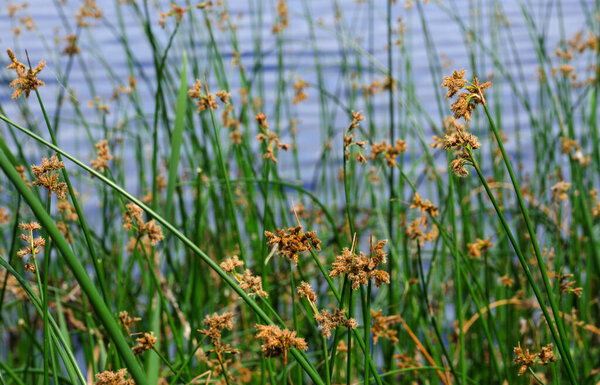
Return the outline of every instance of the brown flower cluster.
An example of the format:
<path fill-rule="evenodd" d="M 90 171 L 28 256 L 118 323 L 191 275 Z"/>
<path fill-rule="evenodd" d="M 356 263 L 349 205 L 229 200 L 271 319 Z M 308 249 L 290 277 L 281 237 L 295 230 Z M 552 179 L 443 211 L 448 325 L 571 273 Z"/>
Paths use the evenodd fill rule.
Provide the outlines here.
<path fill-rule="evenodd" d="M 350 149 L 354 144 L 363 149 L 365 148 L 366 141 L 362 141 L 354 142 L 354 136 L 350 133 L 359 126 L 360 121 L 364 120 L 364 118 L 361 111 L 357 112 L 352 111 L 352 121 L 347 129 L 343 139 L 343 144 L 345 160 L 349 160 L 350 156 Z M 357 155 L 356 160 L 360 163 L 366 163 L 367 159 L 360 151 Z"/>
<path fill-rule="evenodd" d="M 589 191 L 589 194 L 592 200 L 593 207 L 591 208 L 591 212 L 594 217 L 596 217 L 600 216 L 600 202 L 598 199 L 598 193 L 597 189 L 593 189 Z"/>
<path fill-rule="evenodd" d="M 415 208 L 419 210 L 421 214 L 427 213 L 432 216 L 439 216 L 439 211 L 437 207 L 431 202 L 427 199 L 424 201 L 416 191 L 413 198 L 413 203 L 409 206 L 409 210 Z"/>
<path fill-rule="evenodd" d="M 132 348 L 133 355 L 138 355 L 148 350 L 153 350 L 157 340 L 153 332 L 148 333 L 144 333 L 144 336 L 136 339 L 137 345 Z"/>
<path fill-rule="evenodd" d="M 556 357 L 555 357 L 552 344 L 542 347 L 541 352 L 532 354 L 530 353 L 529 349 L 522 349 L 519 342 L 518 347 L 514 347 L 514 353 L 515 355 L 514 362 L 520 366 L 518 374 L 520 376 L 536 363 L 544 366 L 556 361 Z"/>
<path fill-rule="evenodd" d="M 308 301 L 312 304 L 316 303 L 317 297 L 317 296 L 313 289 L 312 289 L 311 285 L 306 282 L 302 281 L 300 285 L 300 286 L 297 287 L 297 294 L 301 297 L 306 297 Z"/>
<path fill-rule="evenodd" d="M 581 62 L 586 51 L 589 51 L 594 58 L 599 51 L 598 39 L 592 31 L 588 31 L 587 38 L 584 36 L 583 31 L 579 30 L 573 37 L 568 39 L 566 47 L 563 48 L 563 42 L 556 48 L 555 53 L 560 62 L 556 66 L 552 67 L 552 76 L 556 77 L 558 73 L 569 80 L 572 88 L 578 88 L 593 85 L 597 80 L 598 72 L 598 68 L 592 64 L 586 68 L 592 73 L 581 80 L 579 80 L 581 74 L 578 74 L 575 67 L 568 63 L 576 63 Z M 545 80 L 544 76 L 539 79 Z"/>
<path fill-rule="evenodd" d="M 59 182 L 59 174 L 56 172 L 60 170 L 65 166 L 63 162 L 58 160 L 55 154 L 49 159 L 43 157 L 41 165 L 32 165 L 31 168 L 36 180 L 33 183 L 34 186 L 44 186 L 48 191 L 48 196 L 54 191 L 59 199 L 65 199 L 68 188 L 65 182 Z"/>
<path fill-rule="evenodd" d="M 95 108 L 98 112 L 106 115 L 110 114 L 110 109 L 108 104 L 102 100 L 100 96 L 95 96 L 93 100 L 88 101 L 88 107 L 91 108 Z"/>
<path fill-rule="evenodd" d="M 277 5 L 277 9 L 278 17 L 276 23 L 272 26 L 272 31 L 275 35 L 280 33 L 289 26 L 289 21 L 287 3 L 283 0 L 279 0 Z"/>
<path fill-rule="evenodd" d="M 300 350 L 306 351 L 308 347 L 304 339 L 296 336 L 296 332 L 286 329 L 282 329 L 275 325 L 262 325 L 256 324 L 255 326 L 258 331 L 255 337 L 263 341 L 261 349 L 266 358 L 277 357 L 283 355 L 284 359 L 284 364 L 287 365 L 287 353 L 290 348 L 296 348 Z"/>
<path fill-rule="evenodd" d="M 487 82 L 480 84 L 477 78 L 474 78 L 472 83 L 470 83 L 464 78 L 465 70 L 463 69 L 460 71 L 454 70 L 453 75 L 445 77 L 441 87 L 448 87 L 448 93 L 446 94 L 446 98 L 454 97 L 459 91 L 464 89 L 466 92 L 459 93 L 456 101 L 452 104 L 451 109 L 454 113 L 454 119 L 464 118 L 467 122 L 471 120 L 471 113 L 477 104 L 481 104 L 486 105 L 485 99 L 483 94 L 483 90 L 491 86 L 491 82 Z"/>
<path fill-rule="evenodd" d="M 384 316 L 382 311 L 376 311 L 371 308 L 371 312 L 372 322 L 371 331 L 373 334 L 373 343 L 376 344 L 379 338 L 384 338 L 389 340 L 393 345 L 398 341 L 397 334 L 397 330 L 391 329 L 391 328 L 395 323 L 400 322 L 400 316 L 396 315 Z"/>
<path fill-rule="evenodd" d="M 265 153 L 263 156 L 264 159 L 270 159 L 275 163 L 277 163 L 277 159 L 274 154 L 274 148 L 279 149 L 288 150 L 290 146 L 286 144 L 281 143 L 276 133 L 270 131 L 266 119 L 266 115 L 263 113 L 258 113 L 254 118 L 258 123 L 260 132 L 256 135 L 256 139 L 260 142 L 266 145 Z"/>
<path fill-rule="evenodd" d="M 321 240 L 316 237 L 316 232 L 312 231 L 304 232 L 301 226 L 286 229 L 276 229 L 274 233 L 265 230 L 265 236 L 268 238 L 267 245 L 273 245 L 279 255 L 286 257 L 297 265 L 299 254 L 305 251 L 310 250 L 311 246 L 318 250 L 321 250 L 320 244 Z"/>
<path fill-rule="evenodd" d="M 239 260 L 237 256 L 228 257 L 228 258 L 220 264 L 220 267 L 227 272 L 234 275 L 234 276 L 238 282 L 241 289 L 250 294 L 254 294 L 264 298 L 268 298 L 268 293 L 263 290 L 261 277 L 253 275 L 249 269 L 244 270 L 243 274 L 241 274 L 236 271 L 237 267 L 241 267 L 244 266 L 244 262 Z"/>
<path fill-rule="evenodd" d="M 77 21 L 77 25 L 81 27 L 88 27 L 89 25 L 86 19 L 101 19 L 103 15 L 102 9 L 96 4 L 96 0 L 84 0 L 84 4 L 80 5 L 78 12 L 74 15 Z"/>
<path fill-rule="evenodd" d="M 560 288 L 560 292 L 561 294 L 566 293 L 572 293 L 576 296 L 578 297 L 581 295 L 583 288 L 581 287 L 574 287 L 575 285 L 575 281 L 571 280 L 573 278 L 573 274 L 561 274 L 559 277 Z"/>
<path fill-rule="evenodd" d="M 189 7 L 185 7 L 185 8 L 172 3 L 171 6 L 172 9 L 168 12 L 160 12 L 159 17 L 158 24 L 164 29 L 166 25 L 166 18 L 171 16 L 175 16 L 177 24 L 178 23 L 180 23 L 183 18 L 183 17 L 187 12 L 189 9 Z"/>
<path fill-rule="evenodd" d="M 432 216 L 439 216 L 439 209 L 428 200 L 424 201 L 416 191 L 413 198 L 413 202 L 408 208 L 415 208 L 421 213 L 420 217 L 418 217 L 407 227 L 406 232 L 410 239 L 418 241 L 422 246 L 426 242 L 436 239 L 439 234 L 437 227 L 434 224 L 429 230 L 427 213 Z"/>
<path fill-rule="evenodd" d="M 561 180 L 555 184 L 551 187 L 552 197 L 556 202 L 560 202 L 566 200 L 568 197 L 568 191 L 572 184 Z"/>
<path fill-rule="evenodd" d="M 220 264 L 220 267 L 227 272 L 230 273 L 234 272 L 237 267 L 239 267 L 244 266 L 244 262 L 240 260 L 239 259 L 237 255 L 236 255 L 232 257 L 228 257 L 225 261 Z"/>
<path fill-rule="evenodd" d="M 301 285 L 296 289 L 299 296 L 307 298 L 313 311 L 314 317 L 318 324 L 322 332 L 323 337 L 328 338 L 331 336 L 331 330 L 339 326 L 343 326 L 349 329 L 353 329 L 357 327 L 357 323 L 355 319 L 351 318 L 347 318 L 345 314 L 346 310 L 342 309 L 334 309 L 332 314 L 329 310 L 322 310 L 319 312 L 315 304 L 317 299 L 316 294 L 310 285 L 305 282 L 301 282 Z"/>
<path fill-rule="evenodd" d="M 112 159 L 113 157 L 109 152 L 108 144 L 107 140 L 101 140 L 94 145 L 97 150 L 97 159 L 91 161 L 91 166 L 98 171 L 103 172 L 105 168 L 108 169 L 108 161 Z"/>
<path fill-rule="evenodd" d="M 305 90 L 305 88 L 309 87 L 309 84 L 299 77 L 295 83 L 294 83 L 293 87 L 295 91 L 295 95 L 292 102 L 296 104 L 307 99 L 307 95 L 304 90 Z"/>
<path fill-rule="evenodd" d="M 131 317 L 128 313 L 127 311 L 121 311 L 119 314 L 119 319 L 121 323 L 126 330 L 128 334 L 132 334 L 131 333 L 130 327 L 134 324 L 142 320 L 138 317 Z"/>
<path fill-rule="evenodd" d="M 500 284 L 506 287 L 512 287 L 514 284 L 515 283 L 514 279 L 511 278 L 509 274 L 506 274 L 502 276 L 498 280 Z"/>
<path fill-rule="evenodd" d="M 7 223 L 10 221 L 10 216 L 8 210 L 4 207 L 0 207 L 0 225 Z"/>
<path fill-rule="evenodd" d="M 347 310 L 343 309 L 334 309 L 332 314 L 327 310 L 323 310 L 319 313 L 315 313 L 314 317 L 318 324 L 322 332 L 323 337 L 328 338 L 331 336 L 331 330 L 339 326 L 345 327 L 349 329 L 355 329 L 358 325 L 355 319 L 351 318 L 347 318 L 345 314 Z"/>
<path fill-rule="evenodd" d="M 29 223 L 22 223 L 18 226 L 27 233 L 21 234 L 21 239 L 28 244 L 27 246 L 17 252 L 17 255 L 27 260 L 25 264 L 25 271 L 36 272 L 35 264 L 36 256 L 41 252 L 41 248 L 45 246 L 45 239 L 40 236 L 34 238 L 33 231 L 41 229 L 41 226 L 36 222 L 31 222 Z M 33 263 L 29 263 L 30 259 L 33 260 Z"/>
<path fill-rule="evenodd" d="M 75 207 L 71 205 L 68 199 L 59 199 L 57 205 L 57 207 L 59 211 L 65 220 L 75 222 L 78 220 L 78 216 Z"/>
<path fill-rule="evenodd" d="M 27 178 L 25 174 L 25 170 L 24 166 L 20 165 L 19 165 L 15 167 L 15 168 L 21 178 L 26 184 L 29 187 L 33 186 L 32 185 L 27 179 Z"/>
<path fill-rule="evenodd" d="M 20 62 L 16 59 L 15 55 L 11 49 L 6 49 L 11 62 L 6 68 L 15 70 L 17 77 L 10 83 L 10 87 L 16 88 L 13 92 L 12 98 L 15 99 L 24 93 L 26 98 L 28 98 L 32 90 L 37 90 L 37 86 L 43 86 L 44 82 L 38 79 L 37 74 L 45 67 L 46 61 L 40 61 L 35 69 L 29 68 L 24 64 Z"/>
<path fill-rule="evenodd" d="M 150 243 L 154 246 L 164 239 L 161 227 L 157 225 L 154 219 L 146 223 L 143 222 L 142 215 L 143 211 L 139 206 L 132 202 L 126 205 L 127 210 L 123 215 L 123 227 L 128 230 L 135 229 L 137 230 L 137 239 L 141 239 L 145 234 L 149 237 Z"/>
<path fill-rule="evenodd" d="M 63 39 L 67 42 L 67 46 L 64 49 L 62 53 L 65 55 L 72 56 L 80 53 L 80 49 L 77 45 L 77 36 L 74 34 L 69 34 Z"/>
<path fill-rule="evenodd" d="M 120 369 L 118 372 L 106 371 L 99 373 L 95 375 L 96 379 L 93 385 L 135 385 L 135 381 L 132 379 L 127 379 L 128 373 L 126 369 Z"/>
<path fill-rule="evenodd" d="M 460 71 L 454 70 L 452 76 L 445 77 L 441 87 L 447 87 L 448 91 L 445 97 L 448 98 L 452 97 L 456 94 L 467 84 L 467 80 L 464 77 L 466 71 L 463 69 Z"/>
<path fill-rule="evenodd" d="M 454 155 L 455 159 L 451 162 L 451 168 L 454 174 L 460 177 L 467 176 L 469 173 L 465 166 L 474 164 L 469 154 L 469 150 L 477 149 L 481 146 L 478 141 L 477 137 L 467 132 L 465 126 L 457 122 L 454 118 L 450 117 L 443 122 L 446 130 L 443 140 L 436 136 L 433 137 L 434 142 L 430 144 L 431 147 L 436 148 L 443 148 L 446 150 L 455 150 Z"/>
<path fill-rule="evenodd" d="M 377 269 L 380 264 L 386 263 L 386 254 L 383 250 L 387 240 L 378 241 L 374 246 L 371 239 L 369 258 L 362 251 L 358 256 L 352 251 L 347 248 L 344 248 L 341 255 L 336 256 L 336 260 L 332 265 L 332 269 L 330 273 L 330 277 L 334 277 L 341 274 L 345 274 L 352 283 L 352 289 L 355 290 L 359 288 L 361 284 L 368 284 L 369 279 L 374 279 L 377 287 L 384 283 L 389 283 L 389 275 L 386 271 Z"/>
<path fill-rule="evenodd" d="M 233 320 L 234 314 L 230 312 L 226 312 L 220 315 L 214 312 L 212 316 L 207 315 L 203 321 L 203 325 L 208 329 L 198 330 L 198 332 L 209 337 L 214 348 L 214 349 L 208 352 L 214 351 L 217 355 L 219 362 L 223 362 L 223 354 L 236 354 L 240 352 L 236 349 L 232 348 L 230 344 L 223 344 L 221 337 L 222 332 L 224 329 L 233 330 Z"/>
<path fill-rule="evenodd" d="M 575 161 L 579 163 L 583 166 L 588 166 L 591 161 L 591 155 L 583 155 L 582 147 L 578 144 L 577 140 L 562 136 L 560 139 L 561 141 L 561 152 L 564 154 L 569 154 L 570 158 Z"/>
<path fill-rule="evenodd" d="M 385 140 L 380 143 L 373 143 L 371 146 L 371 159 L 377 159 L 382 153 L 388 167 L 397 167 L 396 159 L 401 153 L 407 150 L 407 146 L 404 140 L 397 139 L 394 146 L 385 142 Z"/>
<path fill-rule="evenodd" d="M 493 245 L 489 238 L 484 240 L 477 238 L 475 242 L 471 243 L 467 243 L 468 254 L 470 258 L 475 259 L 480 259 L 482 254 L 488 251 Z"/>
<path fill-rule="evenodd" d="M 188 90 L 188 96 L 193 99 L 197 99 L 197 105 L 198 107 L 197 112 L 201 112 L 208 109 L 212 111 L 218 109 L 219 107 L 214 94 L 210 93 L 206 84 L 203 86 L 202 82 L 197 78 L 192 88 Z M 216 95 L 221 101 L 222 103 L 227 105 L 229 104 L 230 94 L 225 91 L 218 91 Z"/>

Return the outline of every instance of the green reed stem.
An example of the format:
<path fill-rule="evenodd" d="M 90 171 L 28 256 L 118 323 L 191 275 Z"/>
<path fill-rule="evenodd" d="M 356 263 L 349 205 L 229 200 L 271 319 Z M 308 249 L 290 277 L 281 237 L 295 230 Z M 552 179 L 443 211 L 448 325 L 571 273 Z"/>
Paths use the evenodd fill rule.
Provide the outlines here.
<path fill-rule="evenodd" d="M 553 338 L 562 356 L 566 358 L 566 352 L 559 334 L 554 325 L 554 323 L 544 303 L 543 297 L 534 279 L 526 259 L 521 251 L 517 242 L 513 235 L 504 215 L 497 202 L 496 199 L 480 169 L 471 149 L 467 148 L 475 169 L 482 184 L 500 220 L 506 234 L 513 248 L 516 253 L 530 285 L 532 288 L 549 327 Z M 577 381 L 573 372 L 568 362 L 565 358 L 563 361 L 568 373 L 571 384 L 576 385 Z M 550 291 L 549 295 L 553 295 Z"/>
<path fill-rule="evenodd" d="M 117 349 L 137 383 L 141 385 L 147 384 L 146 377 L 133 355 L 128 344 L 124 339 L 119 328 L 110 311 L 98 293 L 86 271 L 79 261 L 45 209 L 40 202 L 7 159 L 3 153 L 0 157 L 0 166 L 13 185 L 23 197 L 41 223 L 43 227 L 52 239 L 77 280 L 90 301 L 91 305 L 96 311 Z M 58 148 L 48 142 L 45 142 L 53 147 L 56 151 Z M 5 120 L 4 116 L 0 115 L 0 119 Z"/>
<path fill-rule="evenodd" d="M 12 121 L 0 113 L 0 118 L 44 145 L 61 154 L 111 188 L 128 200 L 139 206 L 149 215 L 179 239 L 199 257 L 247 303 L 260 319 L 268 324 L 275 324 L 272 320 L 252 298 L 214 261 L 196 245 L 173 225 L 145 204 L 112 181 L 71 155 L 36 134 Z M 66 258 L 77 278 L 85 282 L 82 286 L 93 305 L 103 317 L 101 318 L 108 330 L 114 322 L 104 304 L 98 306 L 96 299 L 97 293 L 78 261 L 74 260 L 75 265 L 70 263 L 72 252 L 68 249 L 71 254 Z M 30 205 L 34 198 L 31 192 L 20 178 L 12 166 L 4 159 L 0 159 L 0 164 L 7 174 L 11 175 L 11 180 L 16 186 L 20 186 L 19 191 Z M 304 359 L 297 349 L 289 350 L 298 362 L 316 384 L 323 385 L 324 383 L 310 362 Z M 45 227 L 49 228 L 46 223 L 54 227 L 52 229 L 58 231 L 42 208 L 41 212 L 35 211 Z M 145 379 L 137 363 L 133 370 L 140 370 L 134 377 L 141 385 L 146 383 Z M 115 342 L 119 352 L 129 365 L 129 358 L 122 350 L 120 343 Z M 118 328 L 115 323 L 115 331 L 109 333 L 116 342 L 120 336 Z M 12 174 L 16 174 L 19 181 L 15 181 Z M 127 345 L 127 353 L 132 354 Z M 33 204 L 40 204 L 36 199 Z M 63 242 L 62 234 L 58 233 Z M 65 257 L 63 249 L 59 248 Z M 50 235 L 54 238 L 52 231 Z"/>
<path fill-rule="evenodd" d="M 568 365 L 574 376 L 574 371 L 573 362 L 568 347 L 566 332 L 560 315 L 557 301 L 549 281 L 546 266 L 538 243 L 537 236 L 524 201 L 518 182 L 513 171 L 512 166 L 505 149 L 497 128 L 486 104 L 483 104 L 484 109 L 502 156 L 516 194 L 520 209 L 524 219 L 534 250 L 538 266 L 542 275 L 544 286 L 551 305 L 553 315 L 557 325 L 560 339 L 565 351 L 565 355 Z"/>

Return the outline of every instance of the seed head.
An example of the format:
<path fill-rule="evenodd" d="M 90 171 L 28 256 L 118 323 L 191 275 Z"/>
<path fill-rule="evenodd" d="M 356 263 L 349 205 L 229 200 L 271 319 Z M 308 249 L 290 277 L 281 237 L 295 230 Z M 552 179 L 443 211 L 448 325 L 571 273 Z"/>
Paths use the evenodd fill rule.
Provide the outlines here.
<path fill-rule="evenodd" d="M 138 344 L 132 348 L 133 355 L 138 355 L 148 350 L 153 350 L 157 340 L 152 331 L 149 333 L 144 333 L 144 336 L 136 339 Z"/>
<path fill-rule="evenodd" d="M 287 353 L 289 349 L 293 347 L 304 351 L 308 349 L 308 346 L 303 338 L 296 337 L 296 332 L 286 329 L 282 329 L 275 325 L 260 325 L 258 324 L 254 326 L 259 330 L 255 337 L 258 339 L 263 340 L 263 345 L 260 347 L 266 358 L 277 357 L 283 355 L 284 357 L 284 364 L 287 364 Z"/>
<path fill-rule="evenodd" d="M 9 69 L 14 69 L 18 77 L 10 83 L 10 87 L 16 88 L 13 92 L 12 98 L 15 99 L 24 93 L 26 98 L 28 98 L 32 90 L 37 90 L 37 86 L 43 86 L 44 82 L 38 79 L 37 74 L 45 67 L 46 61 L 40 61 L 35 69 L 29 68 L 24 64 L 17 60 L 12 50 L 7 49 L 7 53 L 11 62 L 6 68 Z"/>
<path fill-rule="evenodd" d="M 135 381 L 132 379 L 128 379 L 126 378 L 128 374 L 126 369 L 120 369 L 118 372 L 106 371 L 99 373 L 95 375 L 96 379 L 93 385 L 135 385 Z"/>
<path fill-rule="evenodd" d="M 41 165 L 32 165 L 31 168 L 36 179 L 32 185 L 45 187 L 48 191 L 49 196 L 53 192 L 61 199 L 65 198 L 68 188 L 65 182 L 59 182 L 59 174 L 56 172 L 64 167 L 64 163 L 61 161 L 55 155 L 48 159 L 43 157 Z"/>

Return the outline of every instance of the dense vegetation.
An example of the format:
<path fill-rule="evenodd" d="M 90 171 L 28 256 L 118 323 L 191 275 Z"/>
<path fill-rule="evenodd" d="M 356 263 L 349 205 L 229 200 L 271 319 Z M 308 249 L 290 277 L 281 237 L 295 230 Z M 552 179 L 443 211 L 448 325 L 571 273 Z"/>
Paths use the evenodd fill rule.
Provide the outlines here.
<path fill-rule="evenodd" d="M 600 380 L 599 219 L 600 138 L 597 123 L 599 81 L 600 2 L 462 1 L 460 8 L 452 1 L 330 1 L 331 19 L 318 19 L 312 1 L 248 1 L 241 15 L 230 14 L 225 0 L 192 4 L 132 0 L 105 2 L 111 17 L 94 1 L 54 1 L 58 31 L 54 42 L 37 28 L 26 4 L 9 4 L 3 35 L 14 34 L 3 61 L 0 152 L 1 183 L 0 200 L 0 384 L 328 384 L 471 384 L 594 384 Z M 464 40 L 463 57 L 452 57 L 437 43 L 441 29 L 427 21 L 430 12 L 445 16 Z M 567 36 L 565 7 L 578 8 L 581 31 Z M 427 68 L 430 98 L 424 100 L 414 68 Z M 103 52 L 101 36 L 110 36 L 122 56 Z M 525 59 L 534 58 L 537 76 L 531 79 Z M 548 38 L 550 29 L 559 29 L 557 41 Z M 420 41 L 425 57 L 412 54 Z M 526 39 L 533 52 L 518 51 Z M 44 48 L 26 51 L 33 41 Z M 469 63 L 455 69 L 452 60 Z M 118 69 L 113 60 L 127 63 Z"/>

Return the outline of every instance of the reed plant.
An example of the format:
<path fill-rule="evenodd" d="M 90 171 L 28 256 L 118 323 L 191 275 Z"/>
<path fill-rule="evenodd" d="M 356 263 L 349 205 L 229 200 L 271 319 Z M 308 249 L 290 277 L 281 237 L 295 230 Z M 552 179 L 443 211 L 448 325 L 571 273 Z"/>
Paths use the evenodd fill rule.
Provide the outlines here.
<path fill-rule="evenodd" d="M 593 384 L 600 381 L 599 227 L 600 139 L 597 125 L 600 57 L 599 2 L 455 1 L 229 1 L 72 1 L 47 4 L 57 17 L 57 39 L 50 38 L 45 24 L 37 26 L 33 5 L 12 2 L 3 21 L 7 55 L 2 58 L 4 87 L 0 94 L 0 168 L 3 182 L 0 188 L 0 384 L 379 384 Z M 454 47 L 444 41 L 445 28 L 454 34 Z"/>

